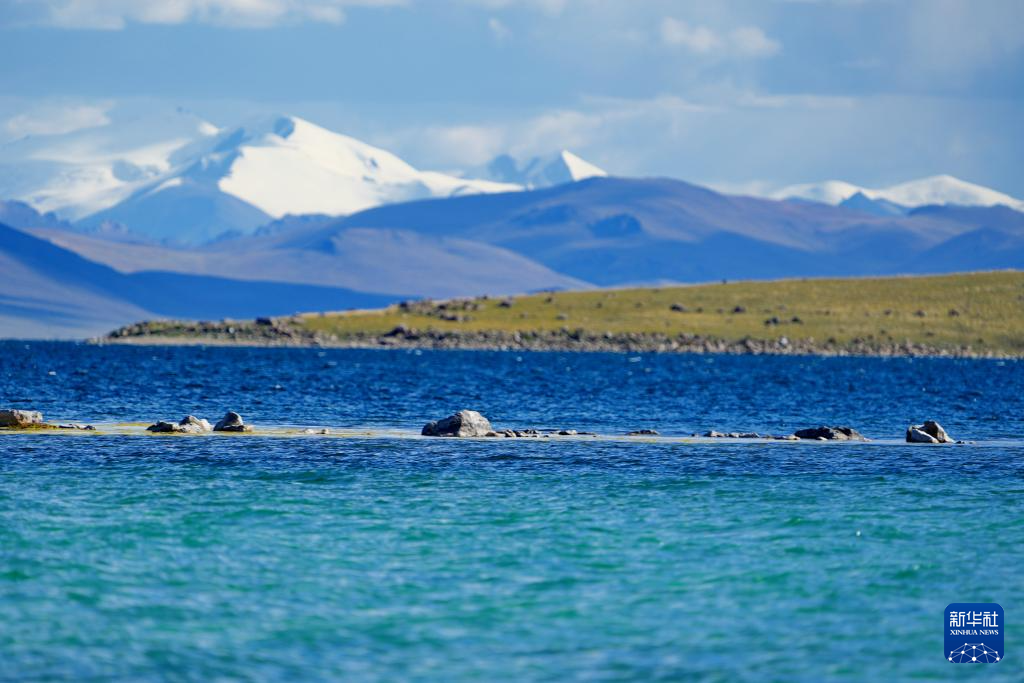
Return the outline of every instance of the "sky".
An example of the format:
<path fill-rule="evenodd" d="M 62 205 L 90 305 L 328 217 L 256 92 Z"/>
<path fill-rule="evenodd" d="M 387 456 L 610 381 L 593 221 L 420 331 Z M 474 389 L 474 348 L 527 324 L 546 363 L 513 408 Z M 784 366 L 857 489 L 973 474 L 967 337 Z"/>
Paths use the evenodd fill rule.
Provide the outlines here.
<path fill-rule="evenodd" d="M 943 172 L 1024 198 L 1024 2 L 1015 0 L 3 0 L 0 4 L 0 141 L 83 128 L 183 107 L 222 127 L 267 114 L 293 114 L 394 151 L 419 167 L 443 170 L 470 169 L 503 152 L 522 158 L 566 148 L 618 175 L 675 177 L 733 191 L 762 192 L 793 183 L 841 179 L 873 188 Z"/>

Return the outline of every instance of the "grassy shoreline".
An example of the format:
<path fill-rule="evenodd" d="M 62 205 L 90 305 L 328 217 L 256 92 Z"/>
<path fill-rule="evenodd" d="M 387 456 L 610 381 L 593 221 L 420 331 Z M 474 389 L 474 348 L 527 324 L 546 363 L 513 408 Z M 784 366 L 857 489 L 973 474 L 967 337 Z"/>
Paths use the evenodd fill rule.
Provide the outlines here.
<path fill-rule="evenodd" d="M 238 344 L 268 346 L 292 346 L 690 352 L 904 356 L 1024 357 L 1024 271 L 1004 271 L 940 276 L 752 281 L 670 287 L 542 293 L 505 298 L 483 297 L 451 300 L 407 302 L 379 310 L 304 314 L 281 318 L 218 322 L 150 321 L 120 328 L 98 342 L 109 343 L 184 344 Z"/>

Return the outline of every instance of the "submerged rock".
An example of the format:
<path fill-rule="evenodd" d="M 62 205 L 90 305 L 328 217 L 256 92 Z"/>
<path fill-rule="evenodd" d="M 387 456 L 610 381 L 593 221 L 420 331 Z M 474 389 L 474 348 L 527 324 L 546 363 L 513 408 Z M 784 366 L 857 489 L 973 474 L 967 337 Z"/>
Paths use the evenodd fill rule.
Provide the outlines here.
<path fill-rule="evenodd" d="M 241 415 L 233 411 L 228 411 L 222 419 L 217 422 L 213 429 L 214 431 L 237 432 L 252 432 L 252 427 L 245 424 Z"/>
<path fill-rule="evenodd" d="M 494 431 L 489 420 L 476 411 L 470 410 L 462 410 L 450 416 L 437 421 L 428 422 L 422 429 L 421 434 L 425 436 L 448 437 L 484 437 L 490 432 Z"/>
<path fill-rule="evenodd" d="M 914 443 L 953 443 L 954 441 L 946 432 L 941 425 L 934 421 L 929 420 L 920 425 L 913 425 L 908 428 L 906 435 L 906 441 Z"/>
<path fill-rule="evenodd" d="M 865 441 L 869 440 L 856 430 L 847 426 L 820 426 L 822 427 L 810 428 L 796 431 L 793 435 L 800 439 L 805 440 L 852 440 Z"/>
<path fill-rule="evenodd" d="M 42 413 L 38 411 L 10 409 L 0 410 L 0 427 L 23 429 L 42 425 Z"/>

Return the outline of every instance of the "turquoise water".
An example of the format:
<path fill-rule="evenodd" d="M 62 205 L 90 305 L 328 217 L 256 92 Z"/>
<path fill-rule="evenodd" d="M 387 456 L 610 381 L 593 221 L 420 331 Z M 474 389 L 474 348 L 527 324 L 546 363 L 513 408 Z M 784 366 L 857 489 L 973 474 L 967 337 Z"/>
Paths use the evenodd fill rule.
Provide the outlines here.
<path fill-rule="evenodd" d="M 214 349 L 129 349 L 13 344 L 1 348 L 0 403 L 37 406 L 55 419 L 157 419 L 193 412 L 212 417 L 232 406 L 256 424 L 409 429 L 463 406 L 479 408 L 502 426 L 572 427 L 614 433 L 650 426 L 670 435 L 707 429 L 787 431 L 825 421 L 854 424 L 880 444 L 640 443 L 521 440 L 468 441 L 384 438 L 202 438 L 36 434 L 0 436 L 0 679 L 9 680 L 782 680 L 1022 680 L 1019 625 L 1024 622 L 1024 444 L 1024 364 L 981 361 L 768 358 Z M 1006 609 L 1007 653 L 1000 664 L 972 667 L 944 661 L 943 607 L 957 601 L 998 602 Z M 937 416 L 955 436 L 976 441 L 973 446 L 935 447 L 891 444 L 910 420 Z"/>

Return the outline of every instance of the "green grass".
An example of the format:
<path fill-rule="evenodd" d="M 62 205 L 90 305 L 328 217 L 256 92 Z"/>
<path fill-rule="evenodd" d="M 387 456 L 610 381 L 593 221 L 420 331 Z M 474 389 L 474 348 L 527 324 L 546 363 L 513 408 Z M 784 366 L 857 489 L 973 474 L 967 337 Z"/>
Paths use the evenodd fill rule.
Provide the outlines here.
<path fill-rule="evenodd" d="M 633 332 L 697 335 L 725 340 L 790 338 L 847 344 L 859 340 L 879 343 L 908 341 L 940 349 L 957 349 L 969 346 L 976 350 L 1024 356 L 1024 272 L 1007 271 L 940 276 L 839 279 L 813 279 L 715 284 L 675 287 L 569 292 L 514 297 L 512 307 L 499 307 L 500 298 L 464 299 L 454 306 L 465 310 L 440 309 L 433 303 L 419 303 L 404 311 L 396 305 L 383 310 L 307 315 L 300 322 L 310 330 L 345 338 L 357 333 L 383 334 L 400 325 L 421 330 L 460 330 L 545 331 L 566 328 L 595 334 Z M 442 320 L 439 316 L 453 312 L 465 318 L 459 321 Z M 673 303 L 686 308 L 683 312 L 671 310 Z M 776 317 L 779 324 L 765 324 Z"/>

